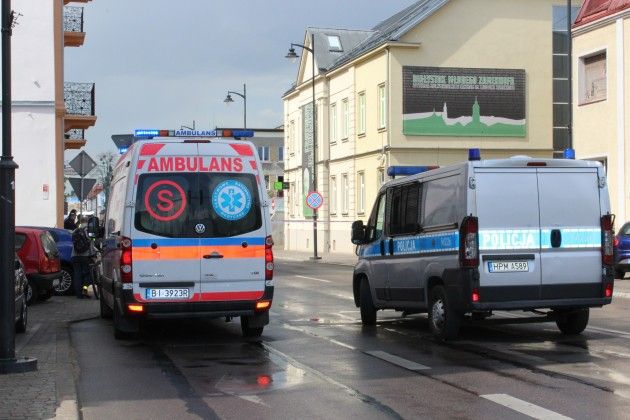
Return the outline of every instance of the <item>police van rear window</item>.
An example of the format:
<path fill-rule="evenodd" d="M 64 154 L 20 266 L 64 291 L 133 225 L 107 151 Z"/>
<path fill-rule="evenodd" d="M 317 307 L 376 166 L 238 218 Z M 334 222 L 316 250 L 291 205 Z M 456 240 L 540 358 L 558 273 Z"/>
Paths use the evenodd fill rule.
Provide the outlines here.
<path fill-rule="evenodd" d="M 262 217 L 257 185 L 254 175 L 229 173 L 160 173 L 158 174 L 144 174 L 139 177 L 136 199 L 136 208 L 134 224 L 137 230 L 155 235 L 167 237 L 227 237 L 245 234 L 259 229 L 262 225 Z"/>

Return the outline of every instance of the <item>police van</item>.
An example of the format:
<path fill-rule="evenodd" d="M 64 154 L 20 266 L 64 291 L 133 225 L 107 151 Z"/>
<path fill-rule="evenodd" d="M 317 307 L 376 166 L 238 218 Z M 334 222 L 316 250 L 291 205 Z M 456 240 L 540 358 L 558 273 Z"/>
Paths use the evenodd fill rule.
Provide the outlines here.
<path fill-rule="evenodd" d="M 605 171 L 600 163 L 567 159 L 536 159 L 521 157 L 498 160 L 479 160 L 477 149 L 468 162 L 432 170 L 387 182 L 380 191 L 366 226 L 362 221 L 353 222 L 352 242 L 357 245 L 358 262 L 354 270 L 353 285 L 355 305 L 359 307 L 363 324 L 375 324 L 378 309 L 392 309 L 409 313 L 427 312 L 431 331 L 440 338 L 451 339 L 456 337 L 465 314 L 479 320 L 490 316 L 493 310 L 546 310 L 540 320 L 554 321 L 564 334 L 580 334 L 587 326 L 590 308 L 611 303 L 614 277 L 613 262 L 614 217 L 611 213 Z"/>
<path fill-rule="evenodd" d="M 253 135 L 251 131 L 203 131 L 136 130 L 136 137 L 148 137 L 134 143 L 121 158 L 113 171 L 105 223 L 103 261 L 100 301 L 102 317 L 113 317 L 115 337 L 119 338 L 138 331 L 144 319 L 207 317 L 240 317 L 243 336 L 260 336 L 268 320 L 274 290 L 272 240 L 268 205 L 261 165 L 254 145 L 250 142 L 234 139 Z"/>

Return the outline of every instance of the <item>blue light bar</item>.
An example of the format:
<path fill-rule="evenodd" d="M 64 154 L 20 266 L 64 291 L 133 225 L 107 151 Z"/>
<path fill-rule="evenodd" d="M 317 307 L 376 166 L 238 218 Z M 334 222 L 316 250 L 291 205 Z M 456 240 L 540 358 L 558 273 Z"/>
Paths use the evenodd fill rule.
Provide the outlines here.
<path fill-rule="evenodd" d="M 575 150 L 571 148 L 566 148 L 563 153 L 563 157 L 564 159 L 568 159 L 575 160 Z"/>
<path fill-rule="evenodd" d="M 122 147 L 118 149 L 120 154 L 125 154 L 128 150 L 128 148 L 126 147 Z"/>
<path fill-rule="evenodd" d="M 253 137 L 254 135 L 254 131 L 252 130 L 232 130 L 232 136 L 235 137 Z"/>
<path fill-rule="evenodd" d="M 470 150 L 469 148 L 468 159 L 470 161 L 477 161 L 481 160 L 481 158 L 480 149 L 476 148 L 471 148 Z"/>
<path fill-rule="evenodd" d="M 138 129 L 136 130 L 135 131 L 135 137 L 148 138 L 159 136 L 159 130 L 149 129 Z"/>
<path fill-rule="evenodd" d="M 439 166 L 390 166 L 387 170 L 387 175 L 391 177 L 400 176 L 407 176 L 416 174 L 420 173 L 439 168 Z"/>

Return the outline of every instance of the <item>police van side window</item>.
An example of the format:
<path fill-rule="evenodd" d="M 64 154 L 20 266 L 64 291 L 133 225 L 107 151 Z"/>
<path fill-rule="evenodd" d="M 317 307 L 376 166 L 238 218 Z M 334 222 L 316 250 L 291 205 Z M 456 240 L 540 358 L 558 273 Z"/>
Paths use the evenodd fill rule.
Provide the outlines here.
<path fill-rule="evenodd" d="M 385 194 L 381 194 L 377 200 L 377 203 L 374 208 L 368 223 L 368 241 L 372 241 L 381 238 L 383 231 L 384 222 L 385 216 Z"/>
<path fill-rule="evenodd" d="M 423 205 L 424 211 L 422 224 L 423 228 L 453 225 L 457 223 L 458 206 L 459 202 L 458 198 L 457 175 L 424 182 L 423 187 Z"/>
<path fill-rule="evenodd" d="M 421 187 L 419 183 L 405 185 L 392 188 L 390 199 L 390 210 L 388 215 L 389 235 L 405 235 L 414 234 L 419 232 Z"/>

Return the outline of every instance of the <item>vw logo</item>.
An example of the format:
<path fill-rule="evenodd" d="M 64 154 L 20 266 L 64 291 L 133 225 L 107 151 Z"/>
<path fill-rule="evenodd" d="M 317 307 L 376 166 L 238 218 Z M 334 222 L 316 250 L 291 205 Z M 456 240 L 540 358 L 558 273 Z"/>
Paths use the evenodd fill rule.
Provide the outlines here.
<path fill-rule="evenodd" d="M 200 223 L 195 226 L 195 229 L 196 233 L 200 234 L 204 233 L 206 229 L 205 225 Z"/>

